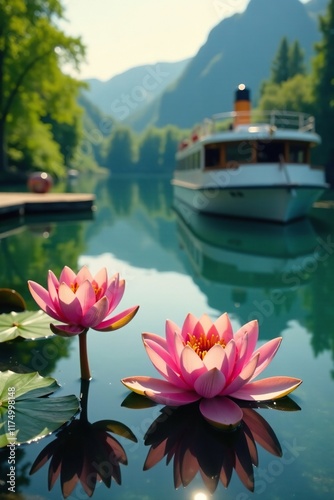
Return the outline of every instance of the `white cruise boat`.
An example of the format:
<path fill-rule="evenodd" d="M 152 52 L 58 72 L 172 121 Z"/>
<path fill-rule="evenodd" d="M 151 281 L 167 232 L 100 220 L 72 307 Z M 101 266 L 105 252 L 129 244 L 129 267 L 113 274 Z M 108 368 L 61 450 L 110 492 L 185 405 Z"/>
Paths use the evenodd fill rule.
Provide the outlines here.
<path fill-rule="evenodd" d="M 268 112 L 262 112 L 251 109 L 249 90 L 242 84 L 236 89 L 234 111 L 215 115 L 195 128 L 189 140 L 182 141 L 176 154 L 176 167 L 172 181 L 175 199 L 181 200 L 197 211 L 228 216 L 275 221 L 283 223 L 306 216 L 314 203 L 329 186 L 326 182 L 324 168 L 311 164 L 311 148 L 321 142 L 319 135 L 315 131 L 315 124 L 312 116 L 301 113 L 275 110 Z"/>

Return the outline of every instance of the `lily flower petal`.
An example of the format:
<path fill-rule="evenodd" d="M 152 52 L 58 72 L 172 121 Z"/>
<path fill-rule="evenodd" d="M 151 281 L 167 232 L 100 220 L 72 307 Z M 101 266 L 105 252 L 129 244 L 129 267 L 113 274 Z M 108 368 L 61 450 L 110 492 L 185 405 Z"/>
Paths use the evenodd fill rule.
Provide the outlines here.
<path fill-rule="evenodd" d="M 280 398 L 286 396 L 298 387 L 302 382 L 302 380 L 297 378 L 282 376 L 274 376 L 245 384 L 241 389 L 233 393 L 233 398 L 254 401 L 266 401 Z"/>
<path fill-rule="evenodd" d="M 72 269 L 67 266 L 65 266 L 62 271 L 59 278 L 59 284 L 64 282 L 65 283 L 69 286 L 76 281 L 76 278 L 77 276 Z"/>
<path fill-rule="evenodd" d="M 108 286 L 105 293 L 110 303 L 110 307 L 109 312 L 113 311 L 117 306 L 121 300 L 124 294 L 125 288 L 125 281 L 119 279 L 119 275 L 117 273 L 113 278 L 108 285 Z"/>
<path fill-rule="evenodd" d="M 48 292 L 51 300 L 54 304 L 55 302 L 59 304 L 58 297 L 59 282 L 57 278 L 52 271 L 49 271 L 48 274 L 48 281 L 47 279 L 48 285 Z"/>
<path fill-rule="evenodd" d="M 178 357 L 177 354 L 176 347 L 174 339 L 175 335 L 175 333 L 181 334 L 181 329 L 172 321 L 167 319 L 166 324 L 166 338 L 168 349 L 168 350 L 173 358 L 175 359 Z"/>
<path fill-rule="evenodd" d="M 66 283 L 61 283 L 59 287 L 58 296 L 59 294 L 59 304 L 64 317 L 67 319 L 70 324 L 81 324 L 82 316 L 82 308 L 79 300 L 76 295 Z"/>
<path fill-rule="evenodd" d="M 218 368 L 214 368 L 199 375 L 194 383 L 194 388 L 197 393 L 204 398 L 213 398 L 219 394 L 223 390 L 225 383 L 225 378 L 222 372 Z"/>
<path fill-rule="evenodd" d="M 212 322 L 208 315 L 204 313 L 198 321 L 192 333 L 197 337 L 199 338 L 204 333 L 207 337 L 209 331 L 212 326 Z"/>
<path fill-rule="evenodd" d="M 80 284 L 75 294 L 81 305 L 82 313 L 84 317 L 85 315 L 90 308 L 96 303 L 96 295 L 94 290 L 90 281 L 86 280 Z M 108 306 L 109 308 L 109 303 Z"/>
<path fill-rule="evenodd" d="M 253 353 L 257 343 L 258 339 L 258 320 L 254 320 L 249 322 L 244 325 L 234 334 L 234 339 L 238 345 L 238 339 L 244 336 L 247 332 L 247 352 L 245 358 L 245 362 L 247 363 Z"/>
<path fill-rule="evenodd" d="M 216 397 L 214 398 L 201 400 L 199 407 L 200 411 L 205 419 L 210 423 L 215 426 L 220 427 L 225 429 L 234 428 L 239 425 L 243 417 L 243 413 L 240 407 L 234 402 L 230 399 L 226 397 Z"/>
<path fill-rule="evenodd" d="M 205 356 L 203 360 L 203 362 L 207 369 L 210 370 L 214 368 L 219 368 L 217 369 L 222 370 L 222 367 L 226 357 L 225 350 L 220 344 L 216 344 L 211 348 Z"/>
<path fill-rule="evenodd" d="M 222 339 L 226 345 L 233 337 L 233 331 L 231 323 L 227 313 L 224 313 L 215 321 L 213 326 L 214 326 L 218 333 L 221 341 Z"/>
<path fill-rule="evenodd" d="M 188 336 L 189 332 L 193 332 L 196 325 L 197 325 L 198 321 L 198 320 L 193 314 L 189 313 L 186 317 L 181 330 L 182 337 L 186 343 L 187 339 L 188 341 Z"/>
<path fill-rule="evenodd" d="M 145 347 L 146 343 L 147 344 L 154 348 L 154 344 L 155 344 L 165 351 L 168 352 L 167 344 L 166 339 L 156 334 L 147 332 L 142 333 L 142 339 Z"/>
<path fill-rule="evenodd" d="M 254 373 L 253 378 L 257 377 L 270 363 L 277 352 L 282 340 L 282 337 L 278 337 L 267 342 L 254 352 L 254 356 L 259 354 L 259 358 L 258 365 Z"/>
<path fill-rule="evenodd" d="M 171 392 L 174 390 L 176 392 L 180 392 L 177 388 L 168 382 L 163 380 L 147 376 L 134 376 L 130 377 L 122 378 L 121 381 L 126 387 L 130 389 L 134 392 L 140 395 L 144 395 L 147 390 L 150 390 L 154 392 L 162 392 L 166 391 Z"/>
<path fill-rule="evenodd" d="M 259 355 L 253 357 L 249 363 L 245 365 L 240 374 L 236 376 L 230 384 L 226 386 L 226 387 L 222 393 L 222 395 L 234 395 L 236 391 L 242 387 L 247 382 L 252 378 L 258 362 Z"/>
<path fill-rule="evenodd" d="M 127 309 L 123 311 L 117 315 L 102 322 L 94 327 L 94 330 L 101 331 L 112 331 L 120 328 L 124 326 L 130 322 L 136 314 L 140 306 L 135 306 Z"/>
<path fill-rule="evenodd" d="M 109 303 L 107 298 L 108 297 L 104 296 L 90 308 L 85 315 L 84 313 L 81 324 L 87 327 L 95 328 L 95 325 L 99 325 L 108 312 L 109 307 Z"/>
<path fill-rule="evenodd" d="M 54 319 L 59 320 L 61 319 L 54 307 L 54 305 L 50 298 L 48 291 L 43 287 L 39 284 L 33 281 L 28 281 L 28 286 L 31 294 L 37 304 L 43 311 Z"/>
<path fill-rule="evenodd" d="M 192 387 L 198 376 L 207 371 L 207 370 L 202 360 L 192 348 L 186 345 L 182 352 L 181 357 L 181 374 L 186 382 Z"/>
<path fill-rule="evenodd" d="M 107 270 L 106 268 L 102 268 L 93 278 L 93 282 L 95 282 L 98 289 L 99 290 L 98 297 L 99 298 L 105 294 L 107 288 L 108 280 Z"/>
<path fill-rule="evenodd" d="M 178 374 L 178 368 L 175 364 L 173 360 L 167 351 L 162 347 L 149 338 L 145 337 L 144 339 L 144 343 L 146 351 L 152 363 L 162 376 L 168 380 L 176 385 L 184 388 L 189 389 L 189 387 L 181 378 Z"/>
<path fill-rule="evenodd" d="M 243 335 L 236 339 L 234 339 L 237 349 L 237 356 L 235 360 L 235 365 L 233 371 L 233 375 L 234 377 L 238 375 L 242 369 L 246 362 L 248 351 L 248 334 L 246 331 Z"/>
<path fill-rule="evenodd" d="M 82 333 L 88 329 L 77 325 L 70 325 L 66 324 L 60 325 L 59 324 L 55 325 L 51 323 L 50 326 L 51 331 L 55 334 L 65 337 L 71 337 Z"/>
<path fill-rule="evenodd" d="M 194 392 L 188 391 L 188 392 L 178 388 L 166 381 L 150 377 L 134 376 L 136 377 L 128 377 L 121 380 L 123 384 L 137 394 L 144 395 L 157 402 L 163 404 L 174 406 L 174 405 L 187 404 L 198 400 L 200 396 Z"/>
<path fill-rule="evenodd" d="M 224 363 L 222 367 L 223 370 L 226 378 L 227 383 L 229 383 L 233 372 L 237 355 L 237 350 L 236 345 L 234 340 L 233 339 L 228 342 L 225 348 L 225 358 Z"/>
<path fill-rule="evenodd" d="M 175 362 L 178 366 L 181 371 L 181 356 L 183 351 L 185 347 L 185 342 L 184 342 L 182 334 L 181 334 L 176 331 L 174 334 L 174 339 L 175 347 L 173 351 L 175 355 L 174 360 Z"/>
<path fill-rule="evenodd" d="M 85 281 L 87 281 L 92 282 L 93 280 L 92 274 L 90 272 L 88 268 L 89 267 L 83 266 L 79 271 L 76 276 L 76 281 L 79 285 L 79 286 Z"/>

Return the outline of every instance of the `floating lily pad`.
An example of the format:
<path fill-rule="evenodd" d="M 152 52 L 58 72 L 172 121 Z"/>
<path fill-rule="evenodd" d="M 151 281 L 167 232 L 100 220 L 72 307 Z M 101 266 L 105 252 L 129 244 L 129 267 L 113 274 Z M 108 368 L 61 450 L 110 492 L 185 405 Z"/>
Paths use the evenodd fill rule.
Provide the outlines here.
<path fill-rule="evenodd" d="M 26 304 L 22 296 L 16 291 L 12 289 L 6 288 L 0 288 L 0 312 L 6 313 L 11 311 L 15 311 L 20 312 L 26 310 Z"/>
<path fill-rule="evenodd" d="M 138 393 L 131 392 L 123 401 L 121 405 L 122 406 L 131 409 L 144 409 L 152 407 L 157 406 L 157 403 L 151 400 L 145 396 L 137 394 Z"/>
<path fill-rule="evenodd" d="M 79 411 L 79 402 L 77 397 L 73 395 L 58 397 L 46 397 L 59 388 L 57 381 L 50 377 L 42 377 L 36 372 L 25 374 L 20 374 L 9 371 L 0 373 L 0 449 L 12 443 L 16 445 L 38 440 L 55 431 L 74 416 Z"/>
<path fill-rule="evenodd" d="M 26 339 L 44 338 L 54 335 L 50 329 L 50 324 L 51 320 L 49 316 L 41 310 L 37 311 L 33 311 L 13 312 L 5 314 L 0 314 L 0 343 L 12 340 L 18 337 Z"/>
<path fill-rule="evenodd" d="M 246 401 L 238 401 L 238 404 L 242 407 L 258 408 L 271 409 L 282 411 L 298 411 L 302 409 L 290 396 L 286 396 L 276 400 L 260 402 Z"/>

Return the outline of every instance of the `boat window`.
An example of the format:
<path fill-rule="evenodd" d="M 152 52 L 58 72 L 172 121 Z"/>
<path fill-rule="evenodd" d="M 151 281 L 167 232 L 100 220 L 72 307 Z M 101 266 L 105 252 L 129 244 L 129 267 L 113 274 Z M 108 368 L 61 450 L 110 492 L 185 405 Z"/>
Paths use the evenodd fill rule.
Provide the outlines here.
<path fill-rule="evenodd" d="M 290 143 L 289 144 L 289 157 L 288 161 L 292 163 L 307 163 L 308 145 L 309 144 L 304 143 L 292 142 Z"/>
<path fill-rule="evenodd" d="M 178 160 L 176 168 L 178 170 L 184 170 L 195 169 L 200 168 L 200 164 L 201 156 L 199 151 L 193 153 L 186 157 Z"/>
<path fill-rule="evenodd" d="M 206 148 L 205 151 L 205 167 L 218 167 L 220 164 L 220 150 L 217 146 L 213 148 Z"/>
<path fill-rule="evenodd" d="M 270 163 L 279 162 L 280 158 L 284 158 L 284 146 L 283 142 L 271 141 L 258 141 L 256 145 L 257 153 L 257 161 L 260 163 Z"/>
<path fill-rule="evenodd" d="M 236 163 L 240 164 L 253 162 L 253 144 L 248 141 L 243 141 L 239 142 L 234 142 L 226 144 L 226 162 L 228 166 L 232 163 Z"/>

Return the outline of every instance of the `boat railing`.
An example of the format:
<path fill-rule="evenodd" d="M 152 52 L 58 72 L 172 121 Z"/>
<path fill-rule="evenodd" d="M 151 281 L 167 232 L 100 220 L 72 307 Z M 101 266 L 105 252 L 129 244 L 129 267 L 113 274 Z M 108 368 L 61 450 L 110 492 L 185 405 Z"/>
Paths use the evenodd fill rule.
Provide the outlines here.
<path fill-rule="evenodd" d="M 290 129 L 297 130 L 301 132 L 306 132 L 315 133 L 315 121 L 314 117 L 308 114 L 299 112 L 275 110 L 265 111 L 253 110 L 251 111 L 234 111 L 223 113 L 213 115 L 211 119 L 205 119 L 200 128 L 201 135 L 207 135 L 220 130 L 234 129 L 236 125 L 265 126 L 275 127 L 281 129 Z"/>

